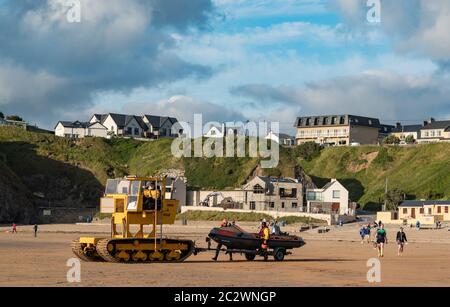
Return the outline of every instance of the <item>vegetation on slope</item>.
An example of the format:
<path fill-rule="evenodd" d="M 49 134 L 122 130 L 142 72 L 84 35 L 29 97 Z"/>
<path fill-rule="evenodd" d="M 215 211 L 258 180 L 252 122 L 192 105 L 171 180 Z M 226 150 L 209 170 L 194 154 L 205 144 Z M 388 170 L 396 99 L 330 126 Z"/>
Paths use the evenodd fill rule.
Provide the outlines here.
<path fill-rule="evenodd" d="M 384 147 L 365 146 L 359 147 L 350 147 L 328 148 L 323 150 L 320 156 L 310 161 L 304 161 L 300 162 L 308 174 L 321 186 L 331 178 L 336 178 L 342 181 L 349 190 L 351 199 L 360 203 L 367 208 L 379 207 L 378 204 L 382 202 L 384 195 L 386 178 L 388 178 L 388 186 L 389 190 L 399 189 L 405 193 L 407 199 L 450 199 L 450 144 L 440 143 L 427 145 L 408 147 L 400 147 L 396 146 Z"/>
<path fill-rule="evenodd" d="M 149 175 L 171 169 L 184 170 L 190 186 L 201 189 L 223 189 L 240 187 L 251 175 L 262 175 L 294 177 L 295 171 L 302 167 L 318 186 L 322 186 L 332 178 L 337 178 L 349 189 L 351 199 L 368 208 L 373 208 L 381 202 L 384 195 L 385 179 L 389 178 L 389 189 L 403 191 L 408 199 L 441 199 L 450 198 L 450 144 L 437 144 L 409 147 L 390 146 L 386 147 L 369 146 L 329 148 L 321 150 L 317 145 L 309 144 L 293 148 L 280 148 L 280 161 L 278 167 L 271 169 L 259 169 L 260 158 L 175 158 L 171 152 L 172 139 L 164 139 L 153 142 L 140 142 L 128 139 L 111 139 L 91 138 L 72 140 L 56 137 L 50 134 L 29 132 L 13 127 L 0 127 L 0 191 L 6 195 L 0 195 L 0 221 L 9 220 L 21 212 L 9 206 L 6 213 L 6 198 L 9 204 L 19 194 L 21 201 L 16 201 L 15 207 L 50 202 L 78 206 L 96 206 L 107 178 L 121 177 L 128 174 Z"/>

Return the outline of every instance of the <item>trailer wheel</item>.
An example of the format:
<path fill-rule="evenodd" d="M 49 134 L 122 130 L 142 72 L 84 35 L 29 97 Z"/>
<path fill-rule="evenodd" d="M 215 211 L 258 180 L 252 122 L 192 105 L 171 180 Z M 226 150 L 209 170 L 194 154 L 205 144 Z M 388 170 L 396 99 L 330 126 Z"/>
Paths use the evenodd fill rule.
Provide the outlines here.
<path fill-rule="evenodd" d="M 246 253 L 245 256 L 246 260 L 251 261 L 253 261 L 255 259 L 256 255 L 257 254 L 250 253 Z"/>
<path fill-rule="evenodd" d="M 277 248 L 274 252 L 273 257 L 274 255 L 274 260 L 277 261 L 283 261 L 284 259 L 284 258 L 286 251 L 284 248 Z"/>

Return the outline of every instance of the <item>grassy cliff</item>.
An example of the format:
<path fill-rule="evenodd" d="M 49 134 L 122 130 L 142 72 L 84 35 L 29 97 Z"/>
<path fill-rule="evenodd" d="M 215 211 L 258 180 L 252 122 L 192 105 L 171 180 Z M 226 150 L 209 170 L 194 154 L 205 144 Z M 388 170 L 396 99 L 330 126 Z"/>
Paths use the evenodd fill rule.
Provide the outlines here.
<path fill-rule="evenodd" d="M 450 144 L 442 143 L 412 147 L 389 147 L 383 148 L 370 146 L 330 148 L 324 149 L 318 157 L 309 162 L 305 161 L 299 162 L 308 174 L 313 177 L 315 182 L 321 185 L 330 178 L 336 178 L 342 181 L 349 190 L 352 200 L 357 201 L 368 208 L 378 203 L 384 194 L 386 177 L 388 180 L 389 189 L 397 188 L 405 192 L 408 199 L 450 199 Z"/>
<path fill-rule="evenodd" d="M 171 169 L 179 169 L 184 171 L 191 187 L 206 189 L 222 189 L 240 187 L 251 175 L 294 176 L 295 170 L 302 167 L 318 186 L 322 186 L 331 178 L 338 178 L 349 189 L 351 198 L 369 208 L 379 201 L 384 192 L 385 179 L 389 178 L 389 189 L 397 188 L 403 190 L 409 198 L 422 198 L 437 199 L 450 198 L 450 144 L 437 144 L 405 148 L 401 147 L 392 147 L 382 148 L 373 146 L 329 148 L 316 152 L 314 148 L 298 148 L 290 149 L 280 148 L 280 162 L 277 168 L 265 170 L 259 168 L 259 158 L 176 158 L 171 153 L 171 140 L 165 139 L 153 142 L 139 142 L 135 140 L 90 138 L 75 140 L 70 140 L 43 133 L 28 132 L 12 127 L 0 127 L 0 222 L 16 218 L 23 219 L 32 213 L 33 204 L 52 202 L 56 204 L 75 206 L 97 206 L 106 179 L 124 176 L 128 174 L 149 175 Z M 28 210 L 16 209 L 19 206 Z"/>

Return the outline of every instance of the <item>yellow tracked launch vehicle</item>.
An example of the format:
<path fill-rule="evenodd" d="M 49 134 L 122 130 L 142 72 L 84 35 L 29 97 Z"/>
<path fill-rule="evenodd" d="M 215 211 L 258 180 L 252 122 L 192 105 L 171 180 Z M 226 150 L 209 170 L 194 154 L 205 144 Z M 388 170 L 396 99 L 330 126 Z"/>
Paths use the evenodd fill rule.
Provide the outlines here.
<path fill-rule="evenodd" d="M 105 193 L 100 202 L 100 213 L 111 214 L 111 238 L 83 237 L 72 242 L 72 251 L 81 259 L 87 261 L 98 261 L 131 263 L 172 262 L 182 262 L 195 252 L 194 241 L 163 238 L 163 225 L 174 224 L 180 201 L 172 199 L 173 187 L 168 186 L 168 178 L 144 177 L 128 176 L 122 179 L 111 179 L 107 181 Z"/>

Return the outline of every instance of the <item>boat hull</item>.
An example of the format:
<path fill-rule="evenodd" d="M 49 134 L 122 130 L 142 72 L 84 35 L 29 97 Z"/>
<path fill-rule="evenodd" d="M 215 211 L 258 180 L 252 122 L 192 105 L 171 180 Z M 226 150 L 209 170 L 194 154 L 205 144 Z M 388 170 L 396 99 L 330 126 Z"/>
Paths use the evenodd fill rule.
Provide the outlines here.
<path fill-rule="evenodd" d="M 246 232 L 239 228 L 234 226 L 227 227 L 215 228 L 211 230 L 208 236 L 217 243 L 225 245 L 228 249 L 247 250 L 256 250 L 260 248 L 264 240 L 258 234 Z M 302 238 L 290 235 L 271 235 L 267 243 L 269 248 L 274 249 L 278 248 L 289 249 L 302 247 L 305 243 Z"/>

